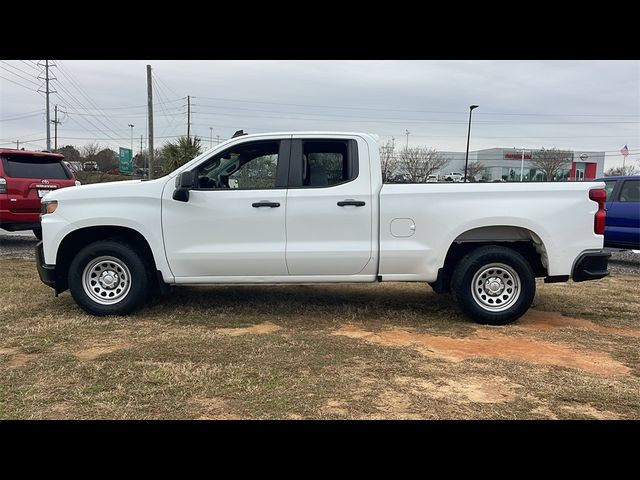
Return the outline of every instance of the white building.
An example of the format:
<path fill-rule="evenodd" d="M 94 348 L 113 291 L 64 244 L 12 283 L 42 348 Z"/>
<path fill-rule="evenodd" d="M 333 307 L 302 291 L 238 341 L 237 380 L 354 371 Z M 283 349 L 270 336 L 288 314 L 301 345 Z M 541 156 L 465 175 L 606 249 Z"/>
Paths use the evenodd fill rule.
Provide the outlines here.
<path fill-rule="evenodd" d="M 486 181 L 520 181 L 523 150 L 512 148 L 492 148 L 469 152 L 469 163 L 478 161 L 485 167 L 482 173 L 477 176 L 478 180 L 482 179 Z M 605 152 L 585 151 L 570 151 L 572 156 L 571 163 L 567 168 L 561 170 L 555 180 L 560 181 L 574 181 L 591 180 L 604 176 L 604 170 Z M 522 175 L 522 181 L 544 181 L 544 173 L 532 165 L 531 159 L 537 150 L 528 150 L 524 149 L 524 165 Z M 449 164 L 438 173 L 440 176 L 452 172 L 459 172 L 464 173 L 465 161 L 465 152 L 439 152 L 446 158 L 450 160 Z"/>

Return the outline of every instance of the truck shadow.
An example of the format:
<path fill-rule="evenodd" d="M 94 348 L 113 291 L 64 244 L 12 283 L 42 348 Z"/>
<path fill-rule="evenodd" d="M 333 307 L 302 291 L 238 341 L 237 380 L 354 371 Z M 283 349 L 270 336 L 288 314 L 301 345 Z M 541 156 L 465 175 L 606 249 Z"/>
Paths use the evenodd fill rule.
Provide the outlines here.
<path fill-rule="evenodd" d="M 268 320 L 284 324 L 312 323 L 334 327 L 338 324 L 353 321 L 381 322 L 387 324 L 410 326 L 420 325 L 427 321 L 469 325 L 469 321 L 460 313 L 451 295 L 436 295 L 427 284 L 386 283 L 382 284 L 304 285 L 270 286 L 235 286 L 177 287 L 169 297 L 156 296 L 148 305 L 138 312 L 143 316 L 161 314 L 172 311 L 171 320 L 184 324 L 191 323 L 257 324 Z"/>

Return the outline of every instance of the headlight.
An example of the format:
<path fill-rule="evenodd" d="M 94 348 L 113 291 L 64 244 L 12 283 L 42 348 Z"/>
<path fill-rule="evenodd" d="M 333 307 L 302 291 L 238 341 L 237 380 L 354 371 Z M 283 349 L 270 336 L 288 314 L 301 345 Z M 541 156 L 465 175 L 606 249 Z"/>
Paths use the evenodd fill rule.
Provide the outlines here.
<path fill-rule="evenodd" d="M 44 215 L 53 213 L 57 210 L 58 203 L 56 200 L 52 200 L 46 201 L 46 200 L 41 203 L 41 215 Z"/>

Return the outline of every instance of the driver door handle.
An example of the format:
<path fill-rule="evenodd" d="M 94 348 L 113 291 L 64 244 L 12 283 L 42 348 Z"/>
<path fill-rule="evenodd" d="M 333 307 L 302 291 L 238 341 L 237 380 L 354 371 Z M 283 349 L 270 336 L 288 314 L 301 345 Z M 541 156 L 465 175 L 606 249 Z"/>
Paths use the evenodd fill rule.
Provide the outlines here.
<path fill-rule="evenodd" d="M 258 202 L 252 203 L 252 207 L 257 208 L 263 207 L 276 208 L 280 206 L 280 203 L 276 202 L 265 201 L 262 201 Z"/>
<path fill-rule="evenodd" d="M 365 202 L 363 201 L 358 201 L 351 199 L 347 199 L 342 201 L 337 202 L 337 205 L 341 207 L 346 206 L 353 206 L 360 207 L 365 206 Z"/>

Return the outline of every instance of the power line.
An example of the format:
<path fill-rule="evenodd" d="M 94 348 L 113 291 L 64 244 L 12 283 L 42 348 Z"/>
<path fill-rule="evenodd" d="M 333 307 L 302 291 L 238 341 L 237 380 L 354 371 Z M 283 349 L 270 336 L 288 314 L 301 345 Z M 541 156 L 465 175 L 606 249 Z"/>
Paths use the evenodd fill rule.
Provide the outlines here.
<path fill-rule="evenodd" d="M 82 102 L 81 102 L 62 84 L 57 85 L 63 90 L 73 99 L 75 104 L 82 106 Z M 113 133 L 117 136 L 118 134 L 110 127 L 104 123 L 100 117 L 97 117 L 96 120 L 98 122 L 105 128 Z M 59 93 L 56 94 L 66 103 L 71 110 L 75 110 L 75 106 L 71 105 L 72 102 L 69 101 Z M 101 128 L 97 126 L 87 118 L 81 117 L 81 118 L 95 128 L 102 130 Z M 104 131 L 105 134 L 113 138 L 107 131 Z"/>
<path fill-rule="evenodd" d="M 37 64 L 32 63 L 22 60 L 19 61 L 37 72 L 39 74 L 41 73 L 41 69 L 37 66 Z"/>
<path fill-rule="evenodd" d="M 1 65 L 0 64 L 0 69 L 2 69 L 9 73 L 18 77 L 28 82 L 29 82 L 38 87 L 40 87 L 40 84 L 34 81 L 30 78 L 29 77 L 25 77 L 14 72 Z M 20 71 L 22 70 L 16 69 Z"/>
<path fill-rule="evenodd" d="M 113 120 L 109 119 L 95 102 L 91 99 L 83 88 L 79 84 L 74 78 L 72 78 L 71 74 L 67 72 L 65 67 L 58 61 L 60 71 L 75 87 L 78 92 L 87 99 L 87 101 L 91 104 L 101 113 L 102 113 L 106 120 L 107 120 L 117 129 L 121 128 Z M 106 127 L 110 129 L 114 134 L 118 135 L 118 133 L 110 127 L 100 120 L 100 118 L 95 118 Z"/>
<path fill-rule="evenodd" d="M 232 102 L 290 106 L 318 108 L 344 109 L 353 110 L 388 111 L 410 113 L 429 113 L 446 114 L 467 115 L 467 111 L 448 111 L 426 110 L 400 109 L 349 106 L 301 104 L 292 103 L 272 102 L 253 100 L 229 99 L 230 98 L 193 96 L 192 98 L 197 98 Z M 478 112 L 478 115 L 497 115 L 520 116 L 597 116 L 624 117 L 628 116 L 635 117 L 640 117 L 640 114 L 570 114 L 548 113 L 526 113 Z"/>
<path fill-rule="evenodd" d="M 332 121 L 341 121 L 334 118 L 344 118 L 343 122 L 358 123 L 371 123 L 422 124 L 461 125 L 467 123 L 462 121 L 449 121 L 422 119 L 378 118 L 354 116 L 334 114 L 316 114 L 300 112 L 273 112 L 255 109 L 242 109 L 242 110 L 255 111 L 278 114 L 295 115 L 295 117 L 287 116 L 259 115 L 254 114 L 232 113 L 220 112 L 222 113 L 214 113 L 198 111 L 192 112 L 203 115 L 214 116 L 225 116 L 278 119 L 285 120 L 323 121 L 323 118 L 304 118 L 305 116 L 310 117 L 326 117 Z M 612 124 L 640 124 L 640 121 L 624 121 L 608 122 L 604 121 L 586 122 L 530 122 L 518 122 L 517 125 L 561 125 Z M 496 125 L 514 125 L 513 121 L 507 123 L 500 121 L 477 121 L 473 123 Z M 208 107 L 211 108 L 236 111 L 234 110 L 240 110 L 232 107 Z"/>
<path fill-rule="evenodd" d="M 21 114 L 17 114 L 12 116 L 0 118 L 0 122 L 22 120 L 22 119 L 34 117 L 42 114 L 43 113 L 39 110 L 37 111 Z"/>
<path fill-rule="evenodd" d="M 35 89 L 29 86 L 27 86 L 15 81 L 2 76 L 0 76 L 0 78 L 20 86 L 29 90 L 37 92 L 37 89 Z"/>

